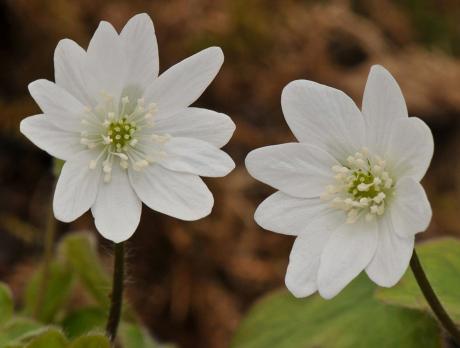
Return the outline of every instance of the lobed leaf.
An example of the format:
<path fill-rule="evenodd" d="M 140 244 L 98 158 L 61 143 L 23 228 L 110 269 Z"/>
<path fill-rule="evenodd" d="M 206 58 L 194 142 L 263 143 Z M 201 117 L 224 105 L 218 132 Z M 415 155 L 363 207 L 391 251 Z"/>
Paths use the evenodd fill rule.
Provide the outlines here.
<path fill-rule="evenodd" d="M 69 346 L 69 348 L 110 348 L 110 342 L 108 338 L 104 335 L 100 334 L 87 334 L 89 335 L 82 336 L 73 341 Z M 135 347 L 137 346 L 132 346 Z"/>
<path fill-rule="evenodd" d="M 417 247 L 417 251 L 420 261 L 431 284 L 436 294 L 449 314 L 456 322 L 460 324 L 460 298 L 459 294 L 460 284 L 460 240 L 452 238 L 442 238 L 422 243 Z M 430 312 L 430 308 L 423 295 L 410 269 L 409 268 L 405 275 L 395 287 L 386 289 L 382 287 L 376 291 L 376 297 L 386 303 Z"/>
<path fill-rule="evenodd" d="M 441 346 L 440 330 L 435 321 L 430 317 L 418 311 L 387 305 L 375 299 L 373 295 L 376 286 L 362 274 L 337 296 L 331 300 L 325 300 L 316 295 L 303 299 L 296 299 L 288 291 L 279 291 L 266 297 L 252 308 L 238 329 L 230 347 L 247 348 L 264 348 L 268 347 L 289 348 L 327 347 L 332 348 L 380 347 L 433 348 Z"/>
<path fill-rule="evenodd" d="M 14 307 L 14 305 L 11 292 L 9 288 L 6 284 L 2 283 L 0 283 L 0 325 L 1 325 L 11 318 L 13 313 Z"/>
<path fill-rule="evenodd" d="M 59 255 L 70 264 L 74 271 L 77 275 L 86 289 L 102 307 L 108 308 L 110 303 L 108 294 L 110 293 L 110 281 L 108 276 L 101 264 L 96 248 L 96 242 L 93 235 L 88 233 L 74 233 L 68 235 L 62 239 L 59 245 Z"/>
<path fill-rule="evenodd" d="M 35 273 L 27 285 L 25 292 L 24 305 L 24 310 L 25 314 L 31 316 L 36 315 L 37 319 L 43 322 L 48 323 L 52 322 L 55 318 L 57 313 L 62 309 L 70 297 L 73 280 L 73 274 L 66 266 L 56 262 L 50 263 L 47 286 L 42 299 L 38 298 L 41 284 L 43 280 L 43 269 L 41 269 Z M 41 301 L 40 311 L 35 314 L 38 303 L 36 301 Z"/>

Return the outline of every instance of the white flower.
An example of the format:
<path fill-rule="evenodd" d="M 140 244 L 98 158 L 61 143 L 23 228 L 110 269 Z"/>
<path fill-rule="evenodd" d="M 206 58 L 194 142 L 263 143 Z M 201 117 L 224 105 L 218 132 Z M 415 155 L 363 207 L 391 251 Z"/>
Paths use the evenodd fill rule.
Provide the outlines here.
<path fill-rule="evenodd" d="M 285 281 L 288 288 L 296 297 L 305 297 L 317 291 L 325 298 L 332 298 L 363 270 L 377 285 L 389 287 L 397 283 L 407 269 L 414 245 L 414 234 L 426 230 L 431 218 L 431 208 L 420 182 L 425 173 L 433 155 L 433 138 L 430 130 L 423 121 L 414 117 L 409 118 L 402 93 L 393 77 L 382 66 L 373 66 L 364 91 L 362 112 L 349 97 L 340 91 L 311 81 L 300 80 L 289 83 L 283 91 L 281 101 L 286 121 L 300 143 L 293 143 L 264 147 L 251 152 L 246 158 L 246 166 L 253 177 L 280 190 L 260 204 L 255 214 L 256 222 L 264 228 L 275 232 L 297 236 L 291 253 Z"/>
<path fill-rule="evenodd" d="M 29 85 L 29 91 L 44 113 L 29 117 L 21 122 L 21 132 L 39 147 L 56 157 L 65 161 L 54 195 L 54 215 L 61 221 L 70 222 L 91 208 L 97 229 L 106 238 L 118 243 L 127 239 L 134 233 L 140 219 L 142 202 L 154 210 L 184 220 L 196 220 L 209 214 L 213 205 L 213 196 L 199 176 L 217 177 L 226 175 L 235 167 L 232 159 L 219 148 L 227 143 L 234 131 L 235 125 L 228 116 L 205 109 L 189 107 L 203 92 L 216 75 L 223 62 L 223 54 L 220 48 L 214 47 L 206 49 L 184 60 L 158 76 L 159 64 L 156 38 L 152 21 L 147 14 L 140 14 L 130 19 L 119 35 L 108 22 L 101 22 L 90 42 L 87 52 L 68 38 L 59 42 L 54 57 L 56 83 L 40 79 Z"/>

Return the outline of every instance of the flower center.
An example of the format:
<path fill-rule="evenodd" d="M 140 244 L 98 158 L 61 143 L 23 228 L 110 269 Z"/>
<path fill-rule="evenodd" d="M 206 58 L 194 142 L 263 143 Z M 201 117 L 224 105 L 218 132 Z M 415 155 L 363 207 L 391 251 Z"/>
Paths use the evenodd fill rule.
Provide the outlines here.
<path fill-rule="evenodd" d="M 388 197 L 392 194 L 394 186 L 394 182 L 385 168 L 386 164 L 384 160 L 377 156 L 370 156 L 366 148 L 348 157 L 345 165 L 336 165 L 331 168 L 335 175 L 335 184 L 327 186 L 325 191 L 320 198 L 330 202 L 330 206 L 347 212 L 347 223 L 354 223 L 363 215 L 367 221 L 372 221 L 378 216 L 383 215 Z"/>
<path fill-rule="evenodd" d="M 154 116 L 157 110 L 154 102 L 146 108 L 143 99 L 138 99 L 135 106 L 129 106 L 130 102 L 128 96 L 122 97 L 118 112 L 111 96 L 105 94 L 103 102 L 93 108 L 88 108 L 82 118 L 82 129 L 80 142 L 90 149 L 98 150 L 96 158 L 90 161 L 89 168 L 96 169 L 100 165 L 104 173 L 104 181 L 108 183 L 111 179 L 112 168 L 116 160 L 123 169 L 131 167 L 135 170 L 141 170 L 164 157 L 163 145 L 171 137 L 167 134 L 156 134 Z"/>
<path fill-rule="evenodd" d="M 117 121 L 111 122 L 108 128 L 107 134 L 107 138 L 114 147 L 116 152 L 121 152 L 127 150 L 127 145 L 133 138 L 133 136 L 136 130 L 136 122 L 130 122 L 124 117 Z"/>

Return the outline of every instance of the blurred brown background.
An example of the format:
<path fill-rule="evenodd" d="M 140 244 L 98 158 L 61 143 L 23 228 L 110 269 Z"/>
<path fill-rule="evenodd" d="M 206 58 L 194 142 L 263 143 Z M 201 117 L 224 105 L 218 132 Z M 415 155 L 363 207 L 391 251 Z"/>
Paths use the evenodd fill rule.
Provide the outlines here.
<path fill-rule="evenodd" d="M 154 20 L 159 45 L 161 70 L 206 47 L 214 45 L 223 47 L 226 60 L 220 73 L 197 105 L 228 113 L 238 127 L 226 149 L 236 161 L 238 167 L 226 178 L 206 180 L 215 194 L 216 202 L 212 215 L 200 221 L 183 223 L 144 208 L 141 226 L 129 243 L 129 276 L 127 296 L 153 334 L 161 340 L 175 342 L 181 347 L 225 347 L 245 312 L 254 301 L 269 290 L 282 286 L 292 238 L 261 230 L 253 221 L 253 213 L 257 204 L 271 192 L 269 188 L 254 181 L 244 169 L 244 157 L 249 150 L 265 145 L 293 140 L 280 109 L 280 91 L 289 81 L 301 78 L 313 80 L 345 90 L 359 105 L 370 65 L 378 62 L 389 69 L 400 83 L 411 114 L 421 117 L 431 126 L 435 136 L 436 148 L 433 163 L 424 182 L 433 206 L 434 216 L 429 231 L 420 238 L 460 234 L 460 13 L 460 0 L 339 0 L 333 1 L 253 0 L 96 1 L 91 0 L 0 0 L 0 279 L 11 284 L 19 301 L 23 283 L 35 266 L 41 249 L 42 232 L 52 191 L 52 160 L 18 133 L 20 119 L 39 111 L 25 88 L 30 81 L 40 78 L 53 79 L 53 50 L 59 39 L 69 37 L 85 47 L 100 20 L 108 20 L 119 30 L 131 16 L 140 12 L 148 12 Z M 88 214 L 71 225 L 59 224 L 59 235 L 74 229 L 95 229 Z M 101 255 L 110 258 L 110 244 L 102 240 Z"/>

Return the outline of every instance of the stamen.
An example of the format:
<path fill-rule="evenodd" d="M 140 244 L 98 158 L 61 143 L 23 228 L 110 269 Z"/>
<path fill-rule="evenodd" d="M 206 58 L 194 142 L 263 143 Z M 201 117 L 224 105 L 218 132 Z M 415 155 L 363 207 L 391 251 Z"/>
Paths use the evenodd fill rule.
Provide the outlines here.
<path fill-rule="evenodd" d="M 320 196 L 321 200 L 330 202 L 330 206 L 347 212 L 346 223 L 353 223 L 362 217 L 366 221 L 372 221 L 378 216 L 384 215 L 385 209 L 385 200 L 394 187 L 394 182 L 389 173 L 385 169 L 386 162 L 378 156 L 371 156 L 368 149 L 365 148 L 347 157 L 345 165 L 335 165 L 331 168 L 334 175 L 335 184 L 331 185 L 327 185 L 324 192 Z M 156 142 L 161 141 L 163 139 L 154 135 L 151 138 Z"/>
<path fill-rule="evenodd" d="M 171 138 L 169 134 L 154 134 L 152 130 L 155 125 L 155 115 L 158 106 L 154 103 L 149 103 L 147 108 L 143 98 L 137 99 L 135 106 L 130 114 L 126 112 L 131 100 L 128 96 L 122 96 L 120 100 L 120 111 L 115 107 L 117 103 L 111 95 L 101 91 L 102 101 L 93 108 L 85 107 L 81 121 L 83 128 L 80 134 L 80 143 L 91 149 L 100 149 L 99 155 L 88 163 L 89 169 L 100 170 L 104 173 L 104 182 L 108 183 L 111 181 L 113 165 L 119 164 L 126 171 L 131 165 L 134 170 L 142 170 L 167 155 L 163 150 L 163 144 Z M 98 163 L 102 158 L 102 165 L 98 168 Z"/>

